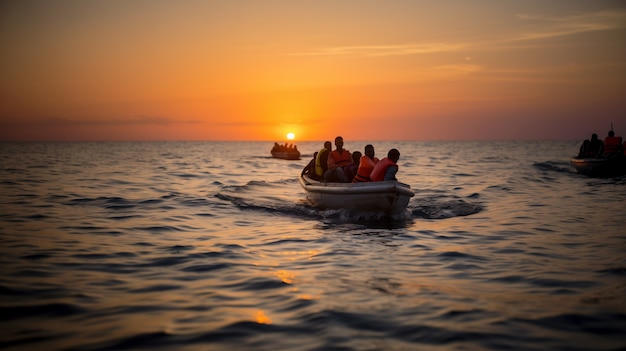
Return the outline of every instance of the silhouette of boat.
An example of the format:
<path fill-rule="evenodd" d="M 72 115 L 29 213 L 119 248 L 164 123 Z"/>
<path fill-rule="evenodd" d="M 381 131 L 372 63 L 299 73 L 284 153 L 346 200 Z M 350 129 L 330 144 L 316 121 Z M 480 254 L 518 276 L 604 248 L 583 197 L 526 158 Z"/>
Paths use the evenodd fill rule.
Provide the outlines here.
<path fill-rule="evenodd" d="M 272 157 L 281 159 L 290 160 L 300 160 L 300 152 L 295 145 L 291 146 L 281 145 L 275 143 L 271 151 Z"/>
<path fill-rule="evenodd" d="M 626 157 L 622 155 L 614 155 L 613 157 L 601 158 L 572 158 L 570 161 L 571 165 L 576 169 L 577 173 L 593 177 L 608 177 L 626 174 Z"/>

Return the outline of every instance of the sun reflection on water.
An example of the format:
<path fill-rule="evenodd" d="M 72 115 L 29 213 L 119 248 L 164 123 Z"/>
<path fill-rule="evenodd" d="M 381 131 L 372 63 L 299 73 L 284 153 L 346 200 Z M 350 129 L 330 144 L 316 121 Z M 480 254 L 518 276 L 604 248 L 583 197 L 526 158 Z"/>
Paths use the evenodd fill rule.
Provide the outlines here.
<path fill-rule="evenodd" d="M 271 324 L 272 322 L 270 318 L 266 316 L 266 314 L 261 310 L 259 310 L 255 312 L 254 317 L 256 322 L 260 324 Z"/>
<path fill-rule="evenodd" d="M 288 284 L 292 284 L 295 276 L 294 274 L 284 270 L 281 270 L 274 273 L 283 283 Z"/>

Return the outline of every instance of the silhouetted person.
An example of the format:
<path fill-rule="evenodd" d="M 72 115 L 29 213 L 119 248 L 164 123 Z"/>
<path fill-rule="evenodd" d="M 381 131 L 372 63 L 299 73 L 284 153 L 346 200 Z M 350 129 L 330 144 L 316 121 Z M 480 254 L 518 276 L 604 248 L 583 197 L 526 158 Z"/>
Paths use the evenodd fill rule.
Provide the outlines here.
<path fill-rule="evenodd" d="M 324 174 L 324 179 L 327 181 L 336 181 L 344 183 L 351 181 L 347 177 L 345 170 L 345 167 L 350 165 L 353 161 L 351 154 L 348 150 L 343 149 L 344 142 L 342 136 L 335 137 L 335 143 L 336 149 L 332 151 L 329 155 L 327 165 L 328 163 L 328 170 Z"/>
<path fill-rule="evenodd" d="M 310 161 L 303 169 L 301 173 L 301 175 L 306 175 L 313 179 L 317 180 L 321 180 L 320 179 L 315 173 L 315 163 L 318 153 L 319 152 L 315 152 L 312 159 Z"/>
<path fill-rule="evenodd" d="M 399 167 L 396 162 L 399 160 L 400 154 L 396 148 L 389 150 L 388 155 L 377 163 L 372 172 L 370 177 L 372 181 L 380 181 L 397 180 L 396 177 Z"/>
<path fill-rule="evenodd" d="M 615 137 L 614 131 L 612 129 L 608 132 L 608 136 L 604 140 L 604 146 L 603 157 L 613 157 L 617 155 L 622 155 L 623 152 L 622 147 L 622 137 Z"/>
<path fill-rule="evenodd" d="M 324 147 L 317 153 L 317 157 L 315 159 L 315 172 L 316 178 L 313 179 L 322 180 L 324 177 L 324 175 L 328 168 L 327 162 L 329 154 L 332 148 L 332 144 L 329 140 L 324 142 Z"/>
<path fill-rule="evenodd" d="M 579 153 L 579 158 L 597 158 L 603 154 L 603 141 L 599 140 L 597 134 L 593 133 L 591 139 L 592 140 L 585 140 L 581 146 Z"/>
<path fill-rule="evenodd" d="M 360 161 L 360 160 L 362 156 L 361 152 L 357 151 L 355 151 L 352 155 L 353 162 L 350 165 L 345 167 L 345 172 L 349 183 L 350 183 L 355 176 L 359 167 Z"/>
<path fill-rule="evenodd" d="M 361 157 L 357 171 L 357 173 L 351 182 L 367 182 L 371 181 L 370 176 L 375 166 L 379 161 L 379 159 L 375 157 L 375 151 L 373 145 L 367 144 L 364 149 L 365 154 Z"/>

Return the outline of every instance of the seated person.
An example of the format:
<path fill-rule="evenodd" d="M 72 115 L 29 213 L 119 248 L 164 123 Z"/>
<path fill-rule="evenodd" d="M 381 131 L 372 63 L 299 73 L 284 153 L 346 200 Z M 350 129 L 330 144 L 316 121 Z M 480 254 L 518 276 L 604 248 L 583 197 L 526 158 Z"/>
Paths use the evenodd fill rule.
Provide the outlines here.
<path fill-rule="evenodd" d="M 364 150 L 365 154 L 361 158 L 358 166 L 357 173 L 353 178 L 352 182 L 367 182 L 371 181 L 370 175 L 375 166 L 379 161 L 379 159 L 375 157 L 375 152 L 374 147 L 370 144 L 366 145 Z"/>
<path fill-rule="evenodd" d="M 361 152 L 357 151 L 353 153 L 352 154 L 353 163 L 345 168 L 345 172 L 348 180 L 351 181 L 355 176 L 357 172 L 360 162 L 360 160 L 362 156 Z"/>
<path fill-rule="evenodd" d="M 604 144 L 604 149 L 603 156 L 608 157 L 618 155 L 623 153 L 622 146 L 622 137 L 615 137 L 613 129 L 608 132 L 608 137 L 605 137 Z"/>
<path fill-rule="evenodd" d="M 311 178 L 315 180 L 320 180 L 320 177 L 317 176 L 315 172 L 315 163 L 318 153 L 319 152 L 315 152 L 313 157 L 310 161 L 303 169 L 301 173 L 301 175 L 306 175 Z"/>
<path fill-rule="evenodd" d="M 328 168 L 328 164 L 327 162 L 329 154 L 332 148 L 332 144 L 329 140 L 324 142 L 324 147 L 317 153 L 317 157 L 315 159 L 315 172 L 316 180 L 323 180 L 324 175 Z"/>
<path fill-rule="evenodd" d="M 336 150 L 330 152 L 327 163 L 328 165 L 328 170 L 324 174 L 324 180 L 328 182 L 339 182 L 346 183 L 349 181 L 345 172 L 345 167 L 349 166 L 353 161 L 351 154 L 348 150 L 343 149 L 343 138 L 339 136 L 335 138 Z"/>
<path fill-rule="evenodd" d="M 586 140 L 581 147 L 578 158 L 595 158 L 600 157 L 603 153 L 603 141 L 599 140 L 597 134 L 593 133 L 591 139 L 592 140 Z"/>
<path fill-rule="evenodd" d="M 384 158 L 377 163 L 372 172 L 370 176 L 372 181 L 385 181 L 392 180 L 396 181 L 396 175 L 399 167 L 396 162 L 399 160 L 400 154 L 398 150 L 394 148 L 388 151 L 388 156 Z"/>

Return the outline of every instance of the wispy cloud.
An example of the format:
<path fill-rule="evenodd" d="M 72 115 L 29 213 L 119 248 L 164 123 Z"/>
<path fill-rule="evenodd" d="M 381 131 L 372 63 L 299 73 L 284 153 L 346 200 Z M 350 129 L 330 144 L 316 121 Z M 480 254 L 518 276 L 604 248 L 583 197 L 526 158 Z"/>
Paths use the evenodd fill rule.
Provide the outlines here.
<path fill-rule="evenodd" d="M 626 11 L 604 11 L 600 12 L 591 13 L 560 17 L 556 17 L 522 14 L 517 16 L 520 20 L 536 23 L 537 27 L 531 31 L 527 31 L 512 39 L 515 40 L 536 40 L 567 36 L 572 35 L 589 32 L 609 30 L 626 27 Z"/>
<path fill-rule="evenodd" d="M 190 120 L 183 121 L 179 120 L 173 120 L 167 117 L 142 115 L 131 118 L 123 119 L 94 119 L 90 118 L 80 119 L 63 118 L 55 117 L 35 119 L 23 119 L 11 121 L 6 121 L 1 125 L 6 126 L 35 126 L 56 127 L 79 126 L 96 126 L 119 125 L 160 125 L 165 126 L 175 124 L 188 124 L 199 123 L 202 121 Z"/>
<path fill-rule="evenodd" d="M 314 50 L 289 54 L 296 56 L 331 56 L 348 55 L 371 56 L 384 56 L 407 55 L 423 54 L 445 52 L 459 51 L 465 46 L 464 44 L 442 43 L 426 43 L 422 44 L 407 44 L 393 45 L 349 46 L 345 46 L 322 48 Z"/>
<path fill-rule="evenodd" d="M 524 23 L 531 24 L 532 29 L 521 29 L 505 37 L 497 38 L 487 41 L 480 40 L 459 42 L 452 41 L 446 42 L 414 43 L 382 45 L 331 46 L 299 52 L 293 52 L 288 55 L 295 56 L 354 56 L 377 57 L 407 55 L 415 55 L 454 52 L 461 52 L 473 49 L 520 49 L 524 46 L 504 46 L 509 44 L 534 41 L 566 36 L 589 32 L 611 30 L 626 27 L 626 11 L 604 11 L 559 17 L 538 15 L 520 14 L 515 16 Z M 527 45 L 538 45 L 535 43 Z"/>

